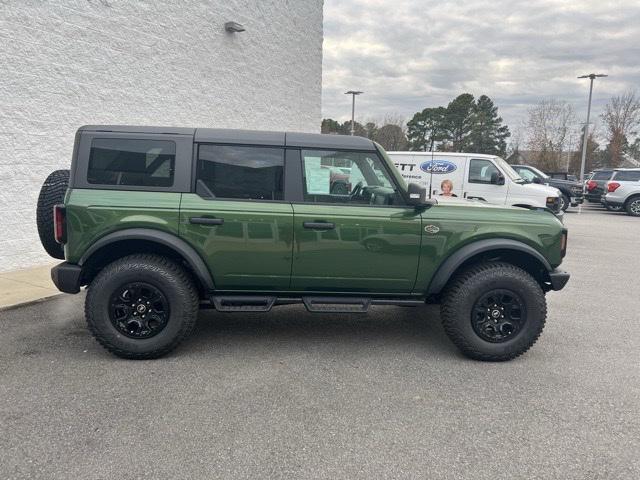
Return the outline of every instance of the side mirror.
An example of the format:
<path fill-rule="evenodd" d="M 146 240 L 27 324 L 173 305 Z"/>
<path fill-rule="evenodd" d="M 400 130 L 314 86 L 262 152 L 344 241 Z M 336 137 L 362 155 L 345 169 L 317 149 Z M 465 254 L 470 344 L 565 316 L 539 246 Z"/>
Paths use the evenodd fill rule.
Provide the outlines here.
<path fill-rule="evenodd" d="M 534 177 L 533 179 L 533 183 L 540 184 L 544 183 L 541 181 L 543 180 L 538 177 Z"/>
<path fill-rule="evenodd" d="M 415 205 L 417 206 L 426 204 L 426 188 L 422 187 L 415 183 L 409 183 L 408 186 L 409 201 L 411 205 Z"/>
<path fill-rule="evenodd" d="M 496 172 L 495 172 L 491 174 L 491 184 L 500 185 L 504 185 L 505 183 L 505 178 L 500 173 Z"/>

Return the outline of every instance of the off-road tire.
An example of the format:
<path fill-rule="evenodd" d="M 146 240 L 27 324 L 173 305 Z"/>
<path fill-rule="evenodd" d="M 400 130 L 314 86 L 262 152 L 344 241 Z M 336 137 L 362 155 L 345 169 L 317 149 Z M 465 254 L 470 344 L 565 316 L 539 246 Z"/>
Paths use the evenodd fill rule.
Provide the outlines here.
<path fill-rule="evenodd" d="M 488 262 L 473 265 L 456 276 L 445 289 L 441 306 L 441 317 L 445 332 L 451 340 L 466 357 L 484 361 L 506 361 L 517 357 L 527 351 L 537 340 L 544 328 L 546 317 L 546 302 L 544 294 L 539 284 L 529 273 L 509 263 L 497 262 Z M 474 304 L 482 295 L 494 289 L 506 289 L 517 293 L 524 302 L 526 310 L 526 320 L 521 330 L 501 343 L 493 343 L 483 339 L 477 334 L 472 325 L 471 315 Z"/>
<path fill-rule="evenodd" d="M 562 204 L 561 205 L 561 209 L 562 211 L 566 211 L 569 208 L 570 204 L 570 199 L 565 194 L 561 194 L 561 200 Z"/>
<path fill-rule="evenodd" d="M 636 196 L 627 201 L 626 206 L 626 211 L 629 215 L 638 217 L 639 215 L 640 217 L 640 197 Z"/>
<path fill-rule="evenodd" d="M 191 276 L 184 268 L 172 260 L 162 256 L 149 254 L 137 254 L 121 258 L 106 266 L 90 284 L 85 302 L 85 316 L 89 329 L 98 342 L 110 352 L 120 357 L 130 359 L 151 359 L 161 357 L 174 349 L 187 337 L 191 334 L 196 323 L 199 304 L 197 289 Z M 163 293 L 169 303 L 169 318 L 164 328 L 156 335 L 149 338 L 130 338 L 118 331 L 112 322 L 109 313 L 110 298 L 118 288 L 131 282 L 144 282 L 153 286 Z"/>
<path fill-rule="evenodd" d="M 42 245 L 48 254 L 54 258 L 60 259 L 64 259 L 64 250 L 62 245 L 56 242 L 54 235 L 54 228 L 53 209 L 54 205 L 63 203 L 69 181 L 70 170 L 56 170 L 47 177 L 42 186 L 39 195 L 37 203 L 36 220 L 38 232 Z"/>

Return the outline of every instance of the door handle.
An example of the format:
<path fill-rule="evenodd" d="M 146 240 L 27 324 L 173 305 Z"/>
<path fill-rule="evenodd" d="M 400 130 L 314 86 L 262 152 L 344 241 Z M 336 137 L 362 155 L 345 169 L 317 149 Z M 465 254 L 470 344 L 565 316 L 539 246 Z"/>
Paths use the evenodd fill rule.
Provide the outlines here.
<path fill-rule="evenodd" d="M 190 217 L 188 221 L 192 224 L 203 225 L 211 225 L 209 226 L 221 225 L 224 223 L 224 219 L 222 218 L 198 217 Z"/>
<path fill-rule="evenodd" d="M 335 229 L 335 225 L 334 223 L 326 222 L 303 222 L 303 227 L 308 229 L 325 230 L 330 230 Z"/>

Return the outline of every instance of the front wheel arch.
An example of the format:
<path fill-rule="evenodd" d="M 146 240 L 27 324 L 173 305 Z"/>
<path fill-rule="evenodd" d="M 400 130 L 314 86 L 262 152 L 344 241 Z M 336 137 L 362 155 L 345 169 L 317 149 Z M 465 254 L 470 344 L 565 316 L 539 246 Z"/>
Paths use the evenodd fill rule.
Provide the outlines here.
<path fill-rule="evenodd" d="M 537 251 L 530 246 L 519 241 L 507 239 L 485 239 L 466 245 L 452 254 L 439 266 L 427 290 L 427 296 L 439 295 L 450 281 L 461 271 L 476 263 L 484 262 L 501 261 L 512 264 L 521 268 L 535 278 L 543 290 L 547 291 L 551 289 L 550 279 L 547 273 L 553 269 L 548 261 Z"/>

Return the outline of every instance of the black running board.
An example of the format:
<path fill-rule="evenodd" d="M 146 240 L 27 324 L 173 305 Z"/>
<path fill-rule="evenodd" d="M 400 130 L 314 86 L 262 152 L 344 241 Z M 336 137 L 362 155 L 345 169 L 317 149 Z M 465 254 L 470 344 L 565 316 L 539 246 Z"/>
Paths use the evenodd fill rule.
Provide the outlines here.
<path fill-rule="evenodd" d="M 273 296 L 268 297 L 256 296 L 212 296 L 211 298 L 216 310 L 224 312 L 269 312 L 277 299 Z"/>
<path fill-rule="evenodd" d="M 356 298 L 334 297 L 303 297 L 302 299 L 305 306 L 309 312 L 316 313 L 328 312 L 331 313 L 366 313 L 371 305 L 371 298 Z"/>
<path fill-rule="evenodd" d="M 224 312 L 269 312 L 274 305 L 289 305 L 303 303 L 308 311 L 312 313 L 367 313 L 371 305 L 385 305 L 414 307 L 426 304 L 424 299 L 376 298 L 362 297 L 343 297 L 315 296 L 293 297 L 244 295 L 212 295 L 209 299 L 216 310 Z M 208 306 L 203 303 L 204 308 Z"/>

